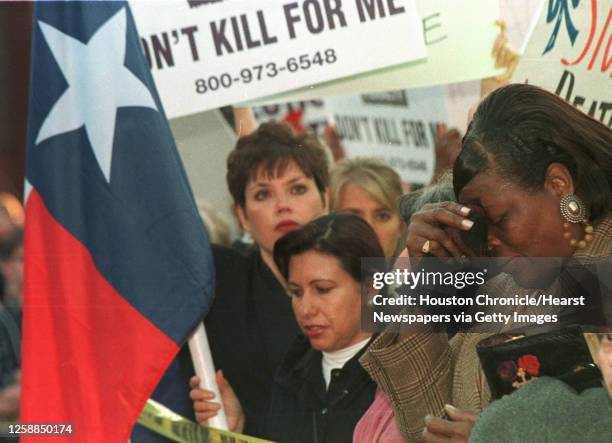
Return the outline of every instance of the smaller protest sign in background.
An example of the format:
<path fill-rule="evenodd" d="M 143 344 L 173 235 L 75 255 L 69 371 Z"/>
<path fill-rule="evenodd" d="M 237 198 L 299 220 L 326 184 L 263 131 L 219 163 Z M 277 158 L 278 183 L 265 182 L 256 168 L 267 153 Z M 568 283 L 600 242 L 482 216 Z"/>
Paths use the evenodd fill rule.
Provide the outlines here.
<path fill-rule="evenodd" d="M 320 136 L 323 134 L 325 127 L 329 124 L 330 120 L 325 104 L 325 100 L 310 100 L 306 101 L 258 106 L 253 107 L 255 118 L 258 124 L 273 120 L 276 121 L 289 123 L 296 131 L 300 132 L 305 129 L 310 129 Z"/>
<path fill-rule="evenodd" d="M 334 121 L 347 157 L 368 156 L 382 159 L 397 171 L 405 182 L 426 184 L 430 182 L 434 172 L 434 147 L 438 123 L 442 122 L 448 125 L 448 116 L 444 88 L 440 86 L 435 87 L 342 97 L 331 97 L 326 99 L 326 107 Z"/>

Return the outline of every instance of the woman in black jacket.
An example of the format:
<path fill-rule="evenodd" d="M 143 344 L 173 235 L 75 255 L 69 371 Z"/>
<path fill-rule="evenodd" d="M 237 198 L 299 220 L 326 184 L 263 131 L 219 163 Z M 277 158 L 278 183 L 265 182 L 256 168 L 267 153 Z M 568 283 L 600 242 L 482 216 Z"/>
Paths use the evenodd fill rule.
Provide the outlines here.
<path fill-rule="evenodd" d="M 375 233 L 369 225 L 359 217 L 348 214 L 333 214 L 318 219 L 282 237 L 274 247 L 274 260 L 279 270 L 286 279 L 295 317 L 304 335 L 298 338 L 286 356 L 275 378 L 270 403 L 261 435 L 274 441 L 287 442 L 350 442 L 356 423 L 374 399 L 375 385 L 359 364 L 358 359 L 369 343 L 372 334 L 361 329 L 361 284 L 362 278 L 361 257 L 383 257 L 383 251 Z M 191 392 L 197 419 L 202 424 L 217 413 L 218 405 L 211 401 L 211 393 L 197 388 L 199 380 L 194 377 Z M 228 417 L 243 414 L 229 384 L 224 381 L 219 386 Z M 239 425 L 231 430 L 240 432 L 242 420 L 231 420 Z"/>
<path fill-rule="evenodd" d="M 257 247 L 246 256 L 230 248 L 214 245 L 212 249 L 216 271 L 215 299 L 204 321 L 215 366 L 231 383 L 246 413 L 245 432 L 257 435 L 263 424 L 263 416 L 270 399 L 273 377 L 299 331 L 272 256 L 275 242 L 286 233 L 327 212 L 328 166 L 324 148 L 312 134 L 296 135 L 284 124 L 268 123 L 260 126 L 256 131 L 239 139 L 227 162 L 227 183 L 241 224 L 252 236 Z M 184 378 L 182 386 L 187 387 Z"/>

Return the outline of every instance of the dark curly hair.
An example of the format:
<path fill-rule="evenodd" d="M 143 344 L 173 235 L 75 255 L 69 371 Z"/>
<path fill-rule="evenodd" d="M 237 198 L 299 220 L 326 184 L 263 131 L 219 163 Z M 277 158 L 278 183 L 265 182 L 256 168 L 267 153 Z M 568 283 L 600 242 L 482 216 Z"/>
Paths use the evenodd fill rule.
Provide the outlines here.
<path fill-rule="evenodd" d="M 329 164 L 325 149 L 314 134 L 307 132 L 297 135 L 287 124 L 271 122 L 262 124 L 254 133 L 239 139 L 234 149 L 230 154 L 227 161 L 227 173 L 226 177 L 229 189 L 235 203 L 244 208 L 245 204 L 245 190 L 248 183 L 253 180 L 262 172 L 271 178 L 283 173 L 290 162 L 294 161 L 306 176 L 313 179 L 322 198 L 329 184 Z"/>

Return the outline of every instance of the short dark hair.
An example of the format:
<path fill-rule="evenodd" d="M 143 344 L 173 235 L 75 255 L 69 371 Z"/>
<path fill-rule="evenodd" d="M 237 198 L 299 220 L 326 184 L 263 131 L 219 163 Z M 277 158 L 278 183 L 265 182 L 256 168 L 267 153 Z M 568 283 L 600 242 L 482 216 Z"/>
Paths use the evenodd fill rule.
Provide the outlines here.
<path fill-rule="evenodd" d="M 554 162 L 562 164 L 570 171 L 575 187 L 575 193 L 583 199 L 589 209 L 591 221 L 601 217 L 612 209 L 612 131 L 608 127 L 573 107 L 556 95 L 534 86 L 526 84 L 514 84 L 495 90 L 480 104 L 462 142 L 462 149 L 453 167 L 453 185 L 456 196 L 478 174 L 492 167 L 502 176 L 513 180 L 520 186 L 527 189 L 543 188 L 547 167 Z"/>
<path fill-rule="evenodd" d="M 297 135 L 287 124 L 271 122 L 262 124 L 254 133 L 239 139 L 234 149 L 230 154 L 227 161 L 227 173 L 226 177 L 229 189 L 235 203 L 244 208 L 245 204 L 245 191 L 247 184 L 263 171 L 270 178 L 283 173 L 286 168 L 291 161 L 295 162 L 305 175 L 314 180 L 319 192 L 323 196 L 329 184 L 329 163 L 323 146 L 310 130 Z"/>
<path fill-rule="evenodd" d="M 287 279 L 289 271 L 289 265 L 291 257 L 312 250 L 334 256 L 339 260 L 341 267 L 357 281 L 362 281 L 362 275 L 361 258 L 374 257 L 384 257 L 384 253 L 375 232 L 369 224 L 361 218 L 353 214 L 339 213 L 333 213 L 314 220 L 294 231 L 288 233 L 277 241 L 274 248 L 274 260 L 282 275 Z"/>

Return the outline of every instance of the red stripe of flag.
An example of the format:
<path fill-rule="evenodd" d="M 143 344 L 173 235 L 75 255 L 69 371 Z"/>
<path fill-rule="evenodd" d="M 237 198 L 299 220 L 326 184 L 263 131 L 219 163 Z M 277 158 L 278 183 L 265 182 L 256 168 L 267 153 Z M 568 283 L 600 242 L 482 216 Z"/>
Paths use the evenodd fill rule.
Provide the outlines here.
<path fill-rule="evenodd" d="M 39 194 L 34 189 L 29 196 L 26 206 L 25 263 L 25 282 L 23 347 L 28 350 L 23 356 L 21 423 L 71 423 L 74 434 L 61 439 L 53 438 L 53 442 L 127 442 L 133 425 L 156 384 L 179 349 L 177 345 L 128 303 L 99 273 L 89 251 L 80 242 L 58 223 L 48 211 Z M 23 442 L 50 442 L 48 436 L 22 438 Z"/>

